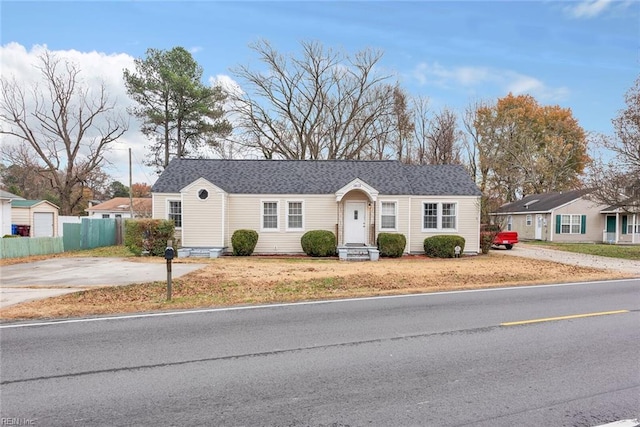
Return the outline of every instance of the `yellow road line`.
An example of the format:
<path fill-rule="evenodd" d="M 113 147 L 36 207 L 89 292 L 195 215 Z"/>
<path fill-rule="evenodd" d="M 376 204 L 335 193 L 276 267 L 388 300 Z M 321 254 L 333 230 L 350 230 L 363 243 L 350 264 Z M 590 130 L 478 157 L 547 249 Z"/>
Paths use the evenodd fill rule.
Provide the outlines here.
<path fill-rule="evenodd" d="M 556 317 L 545 318 L 528 320 L 502 323 L 499 325 L 504 326 L 511 326 L 545 322 L 563 320 L 581 318 L 597 316 L 609 315 L 627 313 L 630 311 L 628 310 L 618 310 L 616 311 L 600 312 L 583 314 L 571 315 Z"/>

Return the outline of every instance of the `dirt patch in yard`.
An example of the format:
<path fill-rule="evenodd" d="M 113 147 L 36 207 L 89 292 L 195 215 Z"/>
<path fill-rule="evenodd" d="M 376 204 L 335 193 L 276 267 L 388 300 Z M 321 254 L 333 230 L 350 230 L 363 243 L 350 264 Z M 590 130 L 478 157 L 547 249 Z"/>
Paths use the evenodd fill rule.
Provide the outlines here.
<path fill-rule="evenodd" d="M 507 256 L 495 252 L 487 255 L 465 257 L 460 259 L 432 259 L 421 256 L 407 256 L 400 259 L 382 259 L 377 262 L 347 262 L 330 259 L 259 257 L 225 257 L 213 260 L 197 260 L 207 266 L 173 281 L 173 300 L 166 302 L 166 282 L 159 282 L 94 289 L 8 307 L 0 311 L 0 319 L 22 319 L 67 317 L 149 311 L 285 302 L 339 298 L 431 292 L 453 290 L 611 279 L 629 277 L 623 273 L 574 266 L 544 261 Z M 164 260 L 147 258 L 146 262 L 164 262 Z M 175 262 L 192 262 L 192 260 L 178 260 Z"/>

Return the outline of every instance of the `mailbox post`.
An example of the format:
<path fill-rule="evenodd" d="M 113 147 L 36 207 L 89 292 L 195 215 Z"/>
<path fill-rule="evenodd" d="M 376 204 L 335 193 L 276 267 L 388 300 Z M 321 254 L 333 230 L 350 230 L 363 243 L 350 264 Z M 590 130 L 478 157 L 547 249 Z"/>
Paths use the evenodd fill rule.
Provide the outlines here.
<path fill-rule="evenodd" d="M 167 246 L 165 250 L 165 256 L 167 268 L 167 301 L 171 301 L 172 297 L 172 261 L 175 255 L 174 248 L 170 245 L 172 245 L 172 241 L 168 241 Z"/>

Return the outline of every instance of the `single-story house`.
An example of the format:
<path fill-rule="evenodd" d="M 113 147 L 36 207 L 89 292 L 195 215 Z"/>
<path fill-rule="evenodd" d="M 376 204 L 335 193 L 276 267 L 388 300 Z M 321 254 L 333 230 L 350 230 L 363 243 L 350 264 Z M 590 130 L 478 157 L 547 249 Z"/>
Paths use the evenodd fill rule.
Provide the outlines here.
<path fill-rule="evenodd" d="M 150 218 L 152 213 L 152 198 L 132 198 L 131 200 L 127 197 L 117 197 L 110 200 L 95 205 L 91 205 L 85 210 L 88 214 L 89 218 L 130 218 L 133 211 L 133 218 Z"/>
<path fill-rule="evenodd" d="M 0 190 L 0 236 L 8 235 L 12 234 L 12 217 L 11 206 L 13 200 L 25 200 L 21 197 L 4 190 Z"/>
<path fill-rule="evenodd" d="M 538 240 L 567 243 L 594 242 L 623 243 L 640 243 L 640 215 L 627 213 L 622 210 L 595 202 L 588 197 L 589 189 L 562 191 L 542 194 L 529 195 L 520 200 L 503 205 L 496 212 L 492 214 L 498 223 L 502 224 L 504 229 L 510 231 L 517 231 L 521 240 Z"/>
<path fill-rule="evenodd" d="M 58 237 L 58 218 L 59 208 L 54 204 L 45 200 L 13 200 L 11 207 L 12 223 L 18 226 L 27 226 L 29 229 L 29 237 Z"/>
<path fill-rule="evenodd" d="M 256 254 L 288 254 L 303 253 L 300 241 L 304 233 L 311 230 L 328 230 L 334 232 L 339 246 L 345 245 L 374 247 L 379 232 L 402 233 L 407 239 L 406 253 L 423 253 L 423 242 L 426 237 L 445 234 L 459 235 L 466 239 L 465 253 L 479 253 L 480 203 L 481 192 L 461 165 L 407 165 L 398 161 L 302 160 L 245 160 L 173 159 L 152 187 L 153 218 L 170 219 L 176 223 L 177 237 L 184 248 L 222 248 L 231 251 L 231 237 L 237 229 L 251 229 L 259 232 L 259 239 L 255 250 Z"/>

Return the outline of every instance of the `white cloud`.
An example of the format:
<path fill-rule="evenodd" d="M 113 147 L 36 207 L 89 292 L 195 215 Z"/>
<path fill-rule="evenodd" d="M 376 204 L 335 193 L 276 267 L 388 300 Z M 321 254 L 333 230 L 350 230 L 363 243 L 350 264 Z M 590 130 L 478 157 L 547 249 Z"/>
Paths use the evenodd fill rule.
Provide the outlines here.
<path fill-rule="evenodd" d="M 234 79 L 227 75 L 222 75 L 220 74 L 215 76 L 210 77 L 208 81 L 211 86 L 220 86 L 228 93 L 235 95 L 240 95 L 244 93 L 240 86 Z"/>
<path fill-rule="evenodd" d="M 566 98 L 570 92 L 564 87 L 553 88 L 534 77 L 521 74 L 511 70 L 496 69 L 488 67 L 474 67 L 468 66 L 447 68 L 438 63 L 428 63 L 424 62 L 417 65 L 411 75 L 422 85 L 431 85 L 446 89 L 462 88 L 469 89 L 479 89 L 475 92 L 490 92 L 497 91 L 504 95 L 510 92 L 516 95 L 529 94 L 542 100 L 551 101 L 557 101 Z"/>
<path fill-rule="evenodd" d="M 569 6 L 565 9 L 570 15 L 576 18 L 591 18 L 596 16 L 604 12 L 608 8 L 611 3 L 611 0 L 584 0 L 575 5 Z"/>
<path fill-rule="evenodd" d="M 109 163 L 104 169 L 113 179 L 128 185 L 129 179 L 129 150 L 131 146 L 133 162 L 132 170 L 133 182 L 141 182 L 153 184 L 157 177 L 153 171 L 142 164 L 142 160 L 145 159 L 147 140 L 139 131 L 139 124 L 136 119 L 128 115 L 126 109 L 134 104 L 127 94 L 122 77 L 123 70 L 127 68 L 132 69 L 134 64 L 134 58 L 126 54 L 107 54 L 99 52 L 81 52 L 74 50 L 49 51 L 61 60 L 68 60 L 77 66 L 80 71 L 79 78 L 84 86 L 90 90 L 104 83 L 109 100 L 115 104 L 115 109 L 126 118 L 129 118 L 129 130 L 117 141 L 112 144 L 109 152 L 105 157 Z M 0 61 L 2 65 L 2 79 L 15 79 L 24 88 L 32 87 L 36 82 L 43 89 L 42 75 L 38 69 L 39 63 L 38 57 L 47 50 L 47 45 L 35 45 L 28 50 L 23 46 L 17 43 L 9 43 L 0 47 Z"/>
<path fill-rule="evenodd" d="M 97 88 L 103 82 L 110 100 L 124 117 L 129 119 L 129 130 L 118 141 L 111 144 L 111 151 L 105 157 L 111 165 L 105 165 L 105 170 L 113 179 L 129 185 L 129 148 L 132 148 L 132 166 L 133 182 L 154 183 L 157 177 L 153 169 L 142 165 L 148 156 L 147 150 L 148 140 L 140 131 L 140 123 L 136 118 L 128 114 L 126 110 L 135 104 L 127 94 L 122 75 L 125 69 L 134 69 L 134 58 L 127 54 L 107 54 L 99 52 L 81 52 L 74 50 L 49 51 L 59 59 L 68 60 L 78 67 L 83 85 L 89 88 Z M 21 87 L 28 88 L 38 83 L 42 89 L 42 77 L 38 68 L 39 62 L 38 57 L 48 49 L 46 45 L 36 45 L 27 50 L 24 46 L 12 42 L 0 47 L 0 61 L 3 79 L 15 78 Z M 227 90 L 242 93 L 240 87 L 231 77 L 223 75 L 208 78 L 210 84 L 219 83 Z M 12 140 L 5 136 L 0 136 L 2 143 L 11 143 Z M 193 53 L 200 48 L 192 48 Z"/>

